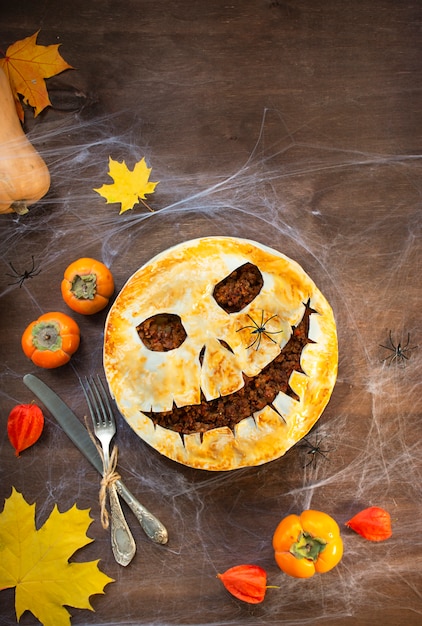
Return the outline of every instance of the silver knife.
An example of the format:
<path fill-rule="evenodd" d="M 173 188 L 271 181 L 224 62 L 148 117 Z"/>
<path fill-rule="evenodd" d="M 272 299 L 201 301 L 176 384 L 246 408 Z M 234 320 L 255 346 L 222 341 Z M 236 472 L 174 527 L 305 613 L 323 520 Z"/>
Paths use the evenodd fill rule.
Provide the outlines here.
<path fill-rule="evenodd" d="M 93 465 L 102 476 L 103 473 L 103 465 L 99 454 L 85 427 L 71 410 L 52 389 L 34 375 L 26 374 L 23 378 L 24 383 L 39 399 L 55 418 L 68 436 L 75 445 Z M 120 479 L 115 484 L 118 492 L 134 513 L 147 536 L 153 541 L 160 544 L 165 544 L 168 540 L 168 532 L 161 522 L 140 503 L 130 492 Z"/>

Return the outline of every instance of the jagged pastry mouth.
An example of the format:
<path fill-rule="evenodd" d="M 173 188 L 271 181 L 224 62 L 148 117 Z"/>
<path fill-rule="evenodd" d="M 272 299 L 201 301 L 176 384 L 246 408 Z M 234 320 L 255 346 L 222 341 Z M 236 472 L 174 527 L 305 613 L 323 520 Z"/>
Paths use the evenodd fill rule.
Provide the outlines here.
<path fill-rule="evenodd" d="M 277 395 L 281 392 L 294 399 L 298 399 L 296 393 L 289 387 L 289 380 L 293 371 L 303 372 L 300 361 L 303 348 L 309 343 L 316 343 L 308 337 L 310 315 L 317 312 L 309 306 L 309 300 L 305 305 L 305 311 L 301 322 L 296 326 L 292 328 L 292 334 L 288 342 L 277 356 L 254 377 L 249 377 L 243 374 L 244 386 L 236 392 L 207 401 L 202 395 L 201 404 L 189 405 L 180 407 L 174 406 L 172 410 L 161 412 L 142 412 L 153 421 L 155 426 L 159 425 L 170 430 L 178 432 L 181 436 L 196 433 L 202 433 L 221 426 L 228 426 L 233 432 L 236 425 L 241 421 L 268 406 L 279 413 L 273 403 Z"/>

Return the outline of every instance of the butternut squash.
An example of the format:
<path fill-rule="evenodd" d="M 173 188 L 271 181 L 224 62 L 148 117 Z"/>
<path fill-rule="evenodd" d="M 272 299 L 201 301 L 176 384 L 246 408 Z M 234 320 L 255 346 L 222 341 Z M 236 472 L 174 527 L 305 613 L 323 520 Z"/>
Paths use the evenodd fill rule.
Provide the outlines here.
<path fill-rule="evenodd" d="M 8 79 L 4 71 L 0 67 L 0 213 L 10 213 L 14 211 L 19 214 L 28 213 L 28 207 L 41 199 L 48 192 L 50 185 L 50 175 L 46 164 L 29 140 L 23 130 L 17 114 L 14 100 Z"/>

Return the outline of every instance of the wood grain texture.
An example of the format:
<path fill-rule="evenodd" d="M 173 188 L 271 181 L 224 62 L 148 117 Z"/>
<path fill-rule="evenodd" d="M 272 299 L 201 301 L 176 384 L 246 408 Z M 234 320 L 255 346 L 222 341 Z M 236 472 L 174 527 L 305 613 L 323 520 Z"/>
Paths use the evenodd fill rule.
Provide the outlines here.
<path fill-rule="evenodd" d="M 421 209 L 421 4 L 410 0 L 361 0 L 357 3 L 305 0 L 173 0 L 70 0 L 33 2 L 14 0 L 1 8 L 0 50 L 40 29 L 38 44 L 61 43 L 60 54 L 75 68 L 47 81 L 56 105 L 35 118 L 26 110 L 25 130 L 49 166 L 52 180 L 49 194 L 25 216 L 0 215 L 0 320 L 2 336 L 0 372 L 0 507 L 13 486 L 36 505 L 40 525 L 57 502 L 61 512 L 74 505 L 92 510 L 91 543 L 76 558 L 86 560 L 101 558 L 100 567 L 117 581 L 91 600 L 96 612 L 71 609 L 72 624 L 181 626 L 302 625 L 364 626 L 375 623 L 415 626 L 421 622 L 421 554 L 417 529 L 421 515 L 421 347 L 411 350 L 405 369 L 383 365 L 390 329 L 396 344 L 422 345 L 420 325 Z M 128 508 L 124 508 L 139 550 L 125 572 L 114 563 L 108 534 L 100 527 L 98 503 L 99 477 L 47 413 L 42 439 L 17 460 L 6 434 L 7 415 L 15 404 L 34 400 L 21 381 L 24 374 L 32 371 L 53 387 L 82 419 L 86 409 L 77 377 L 102 371 L 102 335 L 108 309 L 88 318 L 74 314 L 81 328 L 82 344 L 68 366 L 47 372 L 33 367 L 20 350 L 20 337 L 25 327 L 42 313 L 57 310 L 70 313 L 60 296 L 60 282 L 67 264 L 82 256 L 94 257 L 110 266 L 119 292 L 128 278 L 154 255 L 181 241 L 211 235 L 245 237 L 273 247 L 300 263 L 334 308 L 339 338 L 339 377 L 331 399 L 309 440 L 330 451 L 307 469 L 307 449 L 297 445 L 277 461 L 255 468 L 215 474 L 180 466 L 150 449 L 118 415 L 119 472 L 131 491 L 168 526 L 169 544 L 161 547 L 149 543 Z M 327 511 L 341 525 L 346 549 L 342 562 L 332 572 L 304 583 L 283 575 L 274 564 L 271 536 L 282 516 L 311 507 Z M 150 200 L 152 215 L 141 205 L 119 217 L 119 205 L 108 205 L 93 189 L 107 182 L 108 156 L 132 165 L 144 155 L 159 185 Z M 252 608 L 227 595 L 216 575 L 234 565 L 251 562 L 267 569 L 270 588 L 263 603 Z M 393 519 L 393 538 L 373 546 L 343 527 L 354 513 L 372 504 L 388 509 Z M 0 626 L 15 623 L 12 589 L 0 592 Z M 30 267 L 32 254 L 41 272 L 18 287 L 9 262 L 21 273 Z M 38 623 L 28 612 L 19 621 L 23 626 Z"/>

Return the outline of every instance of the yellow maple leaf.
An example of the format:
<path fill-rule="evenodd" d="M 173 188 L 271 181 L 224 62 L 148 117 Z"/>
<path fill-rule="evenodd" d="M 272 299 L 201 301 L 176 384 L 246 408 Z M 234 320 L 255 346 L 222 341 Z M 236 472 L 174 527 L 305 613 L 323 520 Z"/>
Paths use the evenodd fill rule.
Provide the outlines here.
<path fill-rule="evenodd" d="M 108 175 L 114 180 L 114 184 L 105 184 L 101 187 L 94 190 L 106 199 L 108 203 L 121 203 L 120 215 L 131 208 L 140 201 L 152 212 L 154 211 L 144 202 L 146 195 L 153 193 L 158 182 L 149 182 L 149 178 L 152 168 L 148 168 L 144 156 L 140 161 L 135 164 L 133 170 L 129 170 L 126 165 L 125 161 L 120 162 L 115 161 L 109 156 L 109 170 Z"/>
<path fill-rule="evenodd" d="M 29 505 L 20 493 L 12 487 L 12 494 L 5 502 L 4 510 L 0 515 L 0 590 L 15 587 L 15 609 L 18 622 L 23 613 L 28 609 L 45 626 L 68 626 L 70 622 L 70 615 L 63 605 L 93 610 L 88 598 L 94 594 L 103 593 L 104 585 L 114 581 L 97 568 L 98 561 L 86 562 L 67 562 L 74 552 L 92 541 L 85 533 L 92 521 L 88 510 L 79 510 L 75 505 L 66 512 L 60 513 L 56 505 L 43 526 L 37 531 L 35 524 L 35 504 Z"/>
<path fill-rule="evenodd" d="M 24 103 L 34 108 L 34 118 L 38 115 L 42 110 L 51 104 L 44 79 L 49 78 L 67 69 L 74 69 L 61 56 L 58 50 L 60 43 L 46 46 L 38 45 L 36 41 L 39 31 L 32 35 L 9 46 L 4 58 L 0 59 L 0 65 L 8 77 L 11 86 L 20 120 L 24 120 L 24 112 L 19 97 L 19 93 L 23 98 Z"/>

